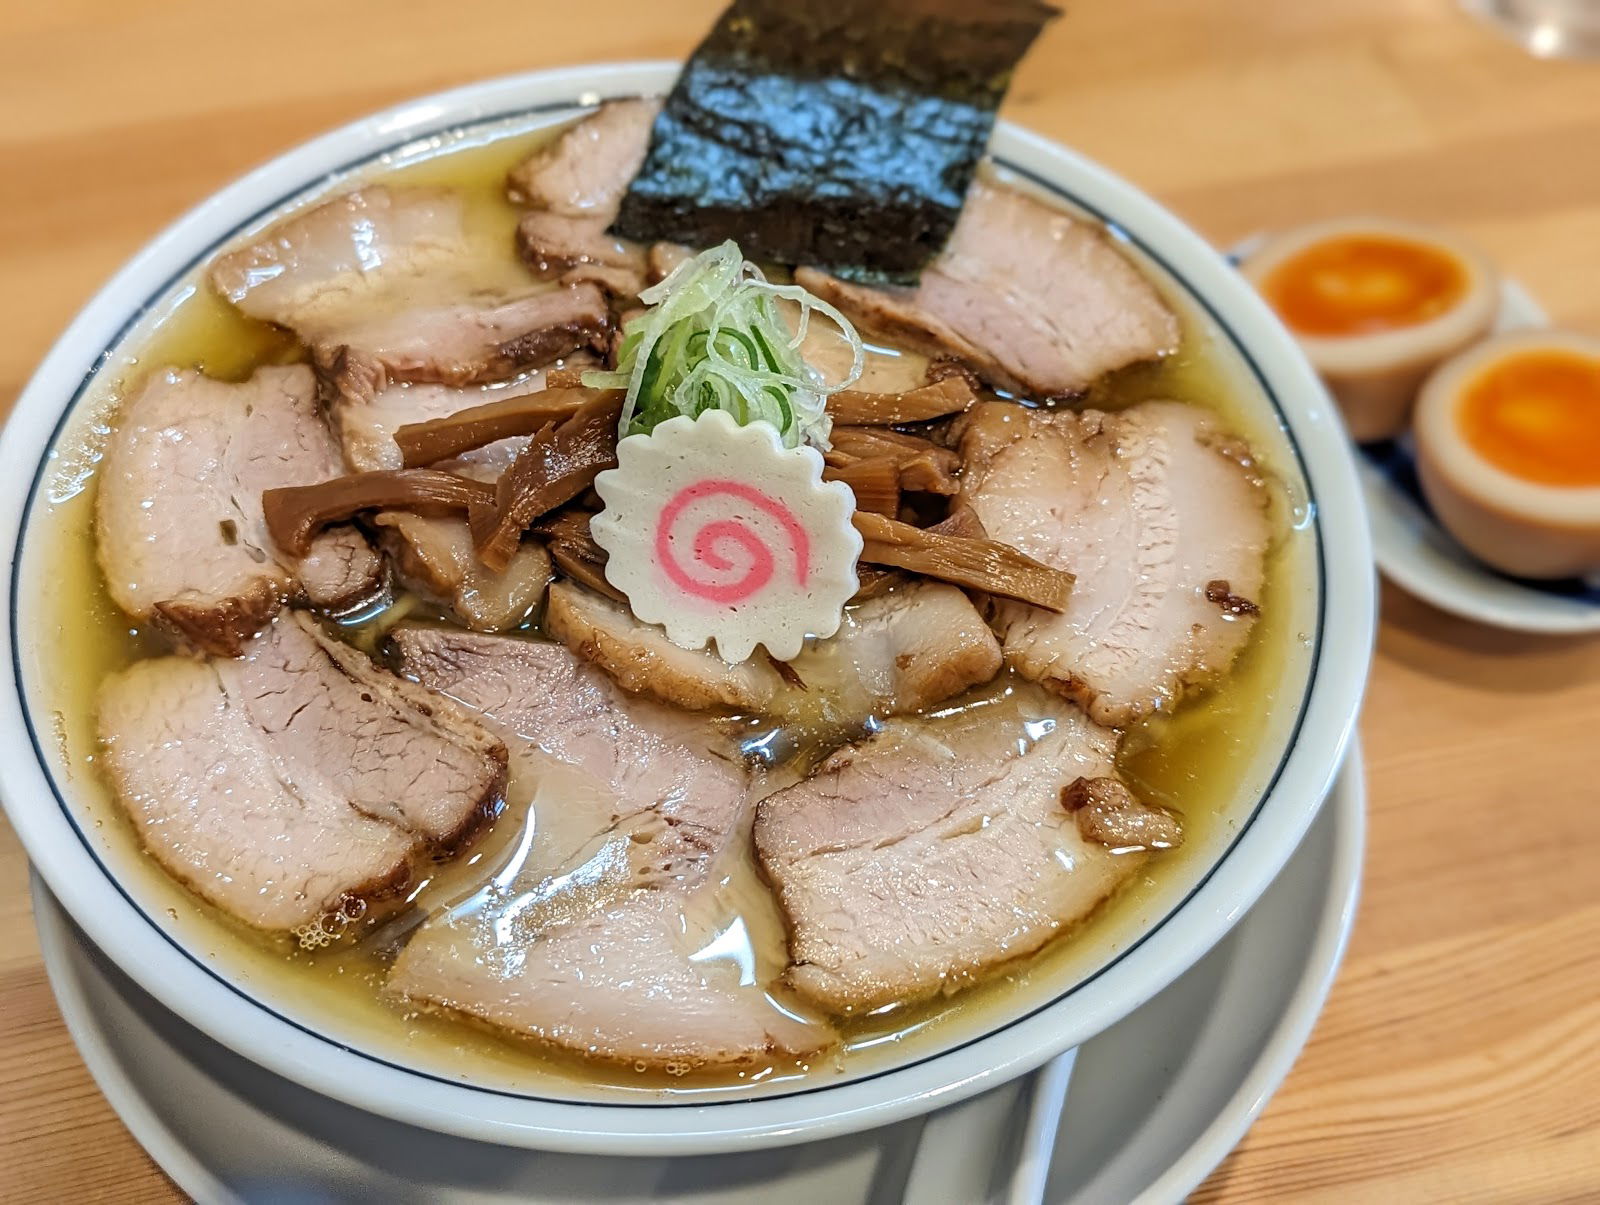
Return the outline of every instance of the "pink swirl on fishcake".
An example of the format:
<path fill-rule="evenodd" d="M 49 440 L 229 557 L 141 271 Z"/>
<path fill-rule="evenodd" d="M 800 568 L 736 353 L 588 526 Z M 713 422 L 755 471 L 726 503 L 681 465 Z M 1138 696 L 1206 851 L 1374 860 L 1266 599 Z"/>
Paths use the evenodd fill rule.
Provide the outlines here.
<path fill-rule="evenodd" d="M 734 514 L 707 522 L 693 532 L 692 549 L 694 565 L 688 569 L 677 560 L 673 528 L 690 505 L 717 497 L 737 500 L 767 515 L 782 529 L 790 545 L 786 551 L 794 566 L 796 584 L 804 589 L 810 574 L 810 536 L 789 508 L 749 484 L 729 479 L 706 479 L 682 488 L 660 511 L 655 534 L 655 557 L 670 581 L 687 594 L 723 606 L 732 606 L 752 598 L 770 583 L 778 562 L 773 550 L 743 514 Z M 744 555 L 738 560 L 728 555 L 729 545 Z M 740 573 L 732 580 L 722 580 L 722 576 L 739 569 Z M 694 574 L 693 569 L 709 570 L 712 576 Z"/>

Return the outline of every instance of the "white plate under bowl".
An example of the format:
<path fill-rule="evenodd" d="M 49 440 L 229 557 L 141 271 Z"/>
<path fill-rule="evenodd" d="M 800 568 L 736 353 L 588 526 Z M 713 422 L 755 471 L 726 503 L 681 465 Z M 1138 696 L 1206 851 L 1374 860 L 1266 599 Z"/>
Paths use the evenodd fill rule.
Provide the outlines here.
<path fill-rule="evenodd" d="M 1220 941 L 1274 879 L 1301 840 L 1335 777 L 1353 730 L 1369 664 L 1375 611 L 1371 546 L 1354 462 L 1338 419 L 1298 348 L 1267 307 L 1204 241 L 1150 199 L 1073 152 L 1002 122 L 990 147 L 999 162 L 1040 188 L 1112 222 L 1118 236 L 1173 276 L 1263 388 L 1258 421 L 1280 424 L 1310 488 L 1299 512 L 1316 571 L 1287 585 L 1290 596 L 1307 598 L 1308 690 L 1271 713 L 1283 732 L 1242 790 L 1236 821 L 1216 857 L 1182 863 L 1128 938 L 1097 951 L 1095 969 L 1050 995 L 1018 1002 L 979 1031 L 913 1049 L 881 1070 L 799 1085 L 757 1085 L 724 1097 L 599 1100 L 583 1085 L 547 1090 L 488 1082 L 376 1048 L 363 1033 L 316 1014 L 281 985 L 239 982 L 181 914 L 141 905 L 149 890 L 118 879 L 118 855 L 96 837 L 71 767 L 60 765 L 47 696 L 52 664 L 42 654 L 51 608 L 22 584 L 51 581 L 33 502 L 64 414 L 93 382 L 99 366 L 125 353 L 118 340 L 145 332 L 216 247 L 258 227 L 309 189 L 329 188 L 387 157 L 430 153 L 462 127 L 505 120 L 554 120 L 602 97 L 662 93 L 676 76 L 674 64 L 574 68 L 486 82 L 396 107 L 292 150 L 209 199 L 152 242 L 98 294 L 46 358 L 0 434 L 0 463 L 15 469 L 0 480 L 0 525 L 12 599 L 0 618 L 0 795 L 33 863 L 74 920 L 134 981 L 210 1037 L 305 1088 L 399 1121 L 470 1138 L 532 1148 L 634 1155 L 710 1153 L 815 1140 L 884 1125 L 965 1099 L 1025 1073 L 1117 1022 L 1166 986 Z"/>
<path fill-rule="evenodd" d="M 907 1182 L 941 1186 L 915 1202 L 1177 1202 L 1235 1146 L 1293 1064 L 1328 993 L 1356 910 L 1364 836 L 1363 769 L 1355 749 L 1304 844 L 1248 916 L 1209 955 L 1150 1002 L 1079 1050 L 1064 1111 L 1040 1096 L 1049 1074 L 1003 1086 L 959 1106 L 958 1147 L 934 1152 L 918 1141 L 944 1114 L 782 1151 L 708 1157 L 616 1159 L 525 1152 L 431 1133 L 353 1109 L 274 1076 L 205 1037 L 152 999 L 88 943 L 35 875 L 32 893 L 43 958 L 62 1014 L 92 1075 L 130 1130 L 179 1187 L 205 1205 L 241 1205 L 248 1201 L 435 1202 L 442 1204 L 671 1201 L 724 1205 L 758 1196 L 769 1205 L 882 1205 L 907 1199 Z M 1049 1167 L 1029 1167 L 1017 1154 L 1029 1147 L 1044 1154 Z"/>
<path fill-rule="evenodd" d="M 1064 1109 L 1047 1148 L 1053 1150 L 1044 1201 L 1160 1205 L 1183 1201 L 1232 1151 L 1281 1085 L 1310 1036 L 1340 966 L 1357 910 L 1364 857 L 1366 822 L 1365 769 L 1359 746 L 1355 746 L 1322 814 L 1287 868 L 1232 935 L 1174 986 L 1081 1048 Z M 1033 1116 L 1048 1116 L 1049 1100 L 1035 1100 Z"/>

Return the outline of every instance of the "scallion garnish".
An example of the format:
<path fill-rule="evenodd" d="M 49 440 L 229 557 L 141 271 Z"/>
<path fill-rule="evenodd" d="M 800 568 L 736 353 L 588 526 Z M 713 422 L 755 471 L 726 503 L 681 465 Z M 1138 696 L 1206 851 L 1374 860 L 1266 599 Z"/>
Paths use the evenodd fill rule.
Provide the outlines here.
<path fill-rule="evenodd" d="M 723 409 L 742 424 L 764 420 L 777 429 L 788 448 L 807 443 L 826 449 L 831 426 L 825 407 L 828 396 L 856 383 L 865 361 L 862 341 L 840 312 L 798 286 L 770 283 L 731 240 L 686 260 L 661 282 L 639 294 L 649 308 L 626 324 L 616 371 L 591 371 L 583 374 L 584 385 L 628 390 L 619 428 L 623 436 L 648 432 L 661 422 L 680 415 L 694 417 L 710 409 Z M 852 352 L 851 369 L 841 381 L 828 382 L 799 353 L 814 311 L 833 323 Z M 798 310 L 793 326 L 784 317 L 781 301 L 791 301 Z"/>

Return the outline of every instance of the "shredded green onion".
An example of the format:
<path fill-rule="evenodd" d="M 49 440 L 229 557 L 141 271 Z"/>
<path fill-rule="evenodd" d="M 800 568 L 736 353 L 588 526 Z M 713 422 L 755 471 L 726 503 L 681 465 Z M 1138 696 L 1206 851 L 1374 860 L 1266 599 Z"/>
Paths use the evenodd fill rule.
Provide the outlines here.
<path fill-rule="evenodd" d="M 766 421 L 778 430 L 785 446 L 828 446 L 830 422 L 826 409 L 827 397 L 856 383 L 864 363 L 864 345 L 854 329 L 838 310 L 798 286 L 770 283 L 731 239 L 684 261 L 664 280 L 639 294 L 649 308 L 625 324 L 616 371 L 587 371 L 582 378 L 587 386 L 628 390 L 618 432 L 623 436 L 647 432 L 669 418 L 722 409 L 742 424 Z M 800 356 L 813 310 L 831 322 L 852 351 L 851 368 L 842 380 L 829 382 Z M 792 327 L 779 304 L 786 300 L 798 307 Z"/>

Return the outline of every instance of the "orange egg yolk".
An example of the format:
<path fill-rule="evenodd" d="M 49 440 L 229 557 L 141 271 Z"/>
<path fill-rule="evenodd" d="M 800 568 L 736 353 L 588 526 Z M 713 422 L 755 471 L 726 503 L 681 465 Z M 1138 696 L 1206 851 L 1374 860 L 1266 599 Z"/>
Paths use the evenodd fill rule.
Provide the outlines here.
<path fill-rule="evenodd" d="M 1469 446 L 1487 461 L 1508 474 L 1539 484 L 1570 487 L 1600 486 L 1600 360 L 1562 349 L 1546 348 L 1514 353 L 1494 362 L 1469 381 L 1462 391 L 1457 410 L 1458 425 Z"/>
<path fill-rule="evenodd" d="M 1316 243 L 1287 258 L 1270 272 L 1264 284 L 1264 294 L 1286 324 L 1299 333 L 1317 336 L 1356 336 L 1418 325 L 1438 317 L 1459 303 L 1468 290 L 1467 274 L 1457 257 L 1427 244 L 1376 234 L 1335 237 Z"/>

